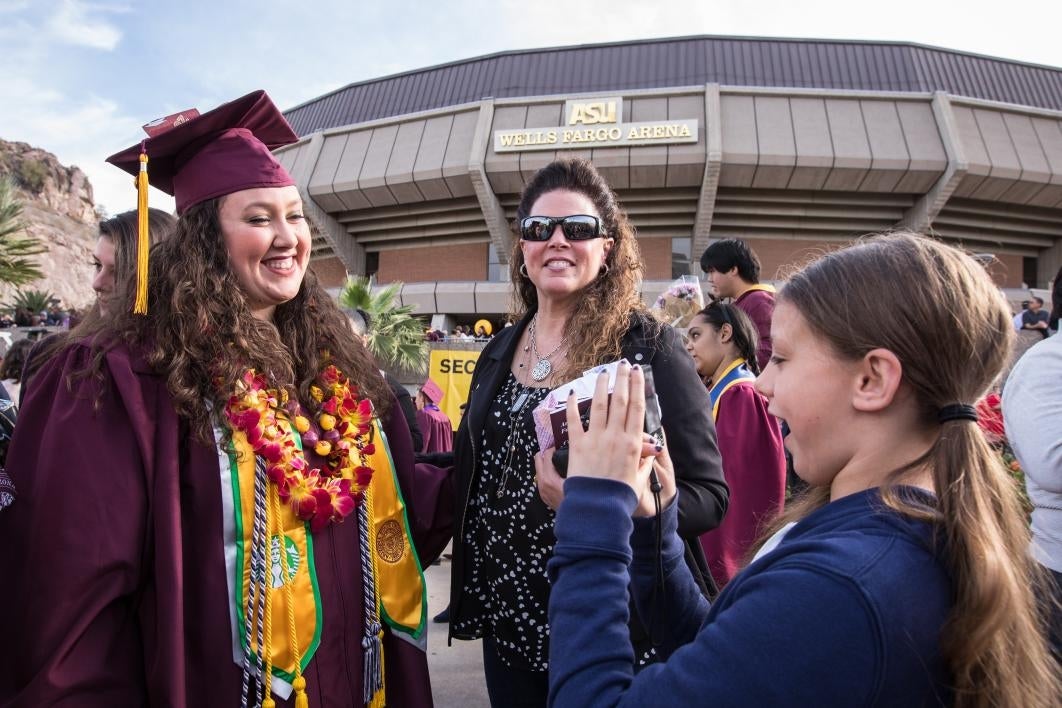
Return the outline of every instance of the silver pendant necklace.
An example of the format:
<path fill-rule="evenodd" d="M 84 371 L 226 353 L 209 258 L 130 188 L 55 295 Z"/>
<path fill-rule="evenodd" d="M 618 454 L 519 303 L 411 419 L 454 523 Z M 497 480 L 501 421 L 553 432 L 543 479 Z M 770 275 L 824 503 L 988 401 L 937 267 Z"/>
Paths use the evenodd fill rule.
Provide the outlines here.
<path fill-rule="evenodd" d="M 546 355 L 540 355 L 537 349 L 537 313 L 536 313 L 530 326 L 530 336 L 529 334 L 531 352 L 537 362 L 531 370 L 530 375 L 534 381 L 539 382 L 549 377 L 552 372 L 552 365 L 549 360 L 554 355 L 563 347 L 566 341 L 566 337 L 563 337 L 556 347 Z"/>

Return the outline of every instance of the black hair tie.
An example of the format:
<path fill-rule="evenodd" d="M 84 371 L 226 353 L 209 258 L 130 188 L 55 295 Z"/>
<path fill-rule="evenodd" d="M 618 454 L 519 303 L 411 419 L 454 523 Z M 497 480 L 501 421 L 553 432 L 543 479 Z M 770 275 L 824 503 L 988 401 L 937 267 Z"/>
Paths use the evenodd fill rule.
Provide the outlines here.
<path fill-rule="evenodd" d="M 937 417 L 938 422 L 942 424 L 954 420 L 965 420 L 977 422 L 979 418 L 975 407 L 971 405 L 957 403 L 944 406 L 939 410 Z"/>

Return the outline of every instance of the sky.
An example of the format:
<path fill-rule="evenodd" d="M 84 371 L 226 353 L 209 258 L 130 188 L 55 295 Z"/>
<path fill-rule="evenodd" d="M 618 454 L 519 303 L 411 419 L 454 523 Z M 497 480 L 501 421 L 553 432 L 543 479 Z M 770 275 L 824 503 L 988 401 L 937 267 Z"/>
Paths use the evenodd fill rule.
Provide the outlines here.
<path fill-rule="evenodd" d="M 876 3 L 828 0 L 526 0 L 388 0 L 180 0 L 0 0 L 0 139 L 25 142 L 55 153 L 62 164 L 80 166 L 94 186 L 96 203 L 112 214 L 136 207 L 131 177 L 104 162 L 107 156 L 141 140 L 143 123 L 193 106 L 204 111 L 256 89 L 266 89 L 282 111 L 353 82 L 506 50 L 693 35 L 726 35 L 908 41 L 1062 68 L 1062 43 L 1058 35 L 1062 3 L 1040 0 L 941 2 L 937 0 L 891 0 Z M 152 189 L 151 205 L 172 210 L 172 199 Z"/>

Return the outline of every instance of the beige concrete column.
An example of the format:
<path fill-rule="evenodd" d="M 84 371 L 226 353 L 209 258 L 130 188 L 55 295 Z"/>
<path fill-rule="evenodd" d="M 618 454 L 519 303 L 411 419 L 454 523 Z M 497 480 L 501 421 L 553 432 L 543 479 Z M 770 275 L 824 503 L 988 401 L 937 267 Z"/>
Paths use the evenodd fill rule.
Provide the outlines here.
<path fill-rule="evenodd" d="M 934 220 L 943 208 L 966 174 L 968 168 L 968 164 L 956 126 L 950 98 L 946 93 L 937 91 L 934 95 L 932 102 L 932 109 L 945 150 L 947 158 L 947 166 L 944 172 L 934 185 L 908 211 L 896 226 L 920 232 L 924 232 L 931 227 Z"/>
<path fill-rule="evenodd" d="M 512 247 L 511 234 L 503 209 L 487 178 L 484 165 L 487 148 L 490 144 L 494 110 L 494 100 L 484 100 L 481 105 L 469 158 L 468 170 L 491 240 L 497 252 L 500 263 L 506 264 Z"/>
<path fill-rule="evenodd" d="M 311 135 L 308 143 L 301 145 L 290 172 L 298 187 L 305 211 L 317 226 L 326 242 L 343 264 L 348 273 L 365 274 L 365 249 L 356 243 L 353 237 L 324 209 L 313 199 L 308 189 L 310 178 L 319 159 L 325 142 L 322 131 Z"/>
<path fill-rule="evenodd" d="M 704 128 L 706 156 L 704 172 L 693 229 L 690 265 L 691 274 L 696 274 L 699 270 L 699 257 L 707 247 L 710 238 L 712 221 L 718 188 L 722 161 L 722 142 L 720 88 L 716 82 L 705 85 L 705 123 Z"/>
<path fill-rule="evenodd" d="M 1050 284 L 1062 266 L 1062 239 L 1055 241 L 1055 245 L 1040 252 L 1038 256 L 1037 273 L 1037 282 L 1034 286 L 1045 288 Z"/>

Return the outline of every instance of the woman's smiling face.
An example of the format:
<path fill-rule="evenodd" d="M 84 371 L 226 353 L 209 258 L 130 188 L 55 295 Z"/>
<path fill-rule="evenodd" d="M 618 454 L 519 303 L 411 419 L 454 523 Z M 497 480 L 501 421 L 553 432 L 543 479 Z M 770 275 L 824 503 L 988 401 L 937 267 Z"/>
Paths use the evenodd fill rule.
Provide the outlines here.
<path fill-rule="evenodd" d="M 612 238 L 596 238 L 580 241 L 569 241 L 563 233 L 561 225 L 557 225 L 549 239 L 543 242 L 521 241 L 521 247 L 528 276 L 537 289 L 539 298 L 563 299 L 582 290 L 598 277 L 613 242 Z M 580 214 L 601 218 L 591 198 L 581 193 L 563 189 L 543 193 L 530 208 L 530 215 L 556 218 Z"/>
<path fill-rule="evenodd" d="M 276 306 L 292 299 L 299 293 L 310 255 L 311 237 L 309 226 L 303 214 L 301 198 L 295 186 L 275 188 L 259 188 L 240 191 L 226 196 L 220 201 L 219 216 L 223 238 L 228 253 L 230 266 L 240 285 L 249 307 L 257 318 L 271 319 Z"/>

